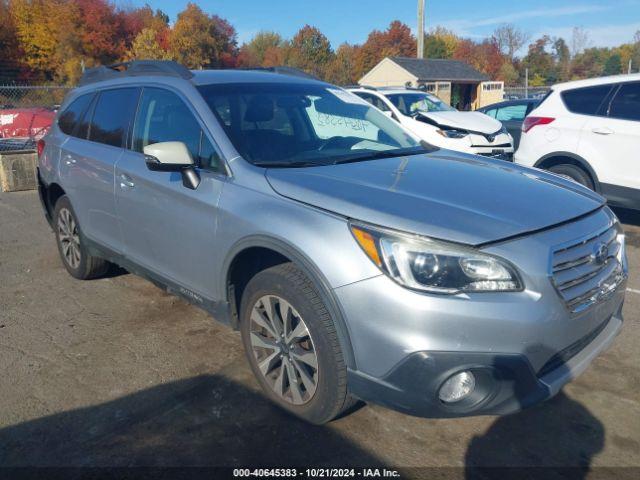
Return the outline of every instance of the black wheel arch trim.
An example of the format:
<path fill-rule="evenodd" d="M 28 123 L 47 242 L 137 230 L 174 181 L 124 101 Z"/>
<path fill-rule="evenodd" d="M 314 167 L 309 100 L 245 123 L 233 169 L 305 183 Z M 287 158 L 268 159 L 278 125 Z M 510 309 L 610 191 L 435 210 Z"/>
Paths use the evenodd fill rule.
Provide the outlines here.
<path fill-rule="evenodd" d="M 538 160 L 533 166 L 537 168 L 547 169 L 540 166 L 548 160 L 555 157 L 566 157 L 578 163 L 590 176 L 594 184 L 594 188 L 597 193 L 601 193 L 601 186 L 597 175 L 589 163 L 583 158 L 575 153 L 563 151 L 557 151 L 545 155 Z"/>
<path fill-rule="evenodd" d="M 230 270 L 234 260 L 242 252 L 250 248 L 264 248 L 272 250 L 289 259 L 307 276 L 311 279 L 319 290 L 319 294 L 333 319 L 347 367 L 351 369 L 356 369 L 355 357 L 348 329 L 343 312 L 328 281 L 322 272 L 310 258 L 294 246 L 284 241 L 265 235 L 253 235 L 244 238 L 235 243 L 226 256 L 221 270 L 223 275 L 219 284 L 224 287 L 224 301 L 229 305 L 234 305 L 234 300 L 230 297 L 229 282 Z M 232 327 L 237 328 L 237 318 L 232 319 Z M 235 316 L 235 311 L 231 316 Z"/>

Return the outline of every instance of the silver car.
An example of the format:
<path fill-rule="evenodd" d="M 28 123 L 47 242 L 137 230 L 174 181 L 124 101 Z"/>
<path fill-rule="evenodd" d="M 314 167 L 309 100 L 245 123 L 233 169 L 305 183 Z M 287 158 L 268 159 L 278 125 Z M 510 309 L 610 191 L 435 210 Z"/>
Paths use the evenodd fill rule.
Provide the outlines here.
<path fill-rule="evenodd" d="M 210 312 L 215 319 L 240 330 L 248 360 L 266 396 L 288 411 L 318 425 L 332 419 L 361 399 L 414 415 L 440 417 L 509 413 L 552 397 L 610 344 L 621 328 L 627 266 L 622 228 L 601 196 L 559 176 L 497 160 L 438 149 L 417 140 L 393 120 L 358 97 L 335 86 L 300 76 L 264 71 L 190 71 L 172 62 L 140 62 L 89 70 L 64 103 L 48 135 L 39 144 L 39 192 L 65 267 L 77 279 L 99 278 L 115 263 Z"/>

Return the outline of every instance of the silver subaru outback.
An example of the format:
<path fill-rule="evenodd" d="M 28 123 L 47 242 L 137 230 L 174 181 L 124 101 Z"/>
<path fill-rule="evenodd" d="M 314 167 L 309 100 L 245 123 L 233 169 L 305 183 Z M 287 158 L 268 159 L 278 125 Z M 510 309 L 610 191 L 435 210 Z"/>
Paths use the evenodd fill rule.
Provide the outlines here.
<path fill-rule="evenodd" d="M 584 370 L 612 341 L 621 328 L 627 266 L 622 228 L 602 197 L 559 176 L 497 160 L 442 150 L 421 142 L 387 116 L 353 94 L 327 83 L 280 71 L 190 71 L 172 62 L 144 61 L 89 70 L 64 103 L 50 132 L 38 145 L 40 196 L 66 270 L 77 279 L 97 278 L 115 263 L 208 311 L 216 319 L 240 330 L 249 363 L 266 396 L 289 412 L 317 424 L 331 420 L 360 399 L 421 417 L 444 417 L 509 413 L 548 399 Z"/>

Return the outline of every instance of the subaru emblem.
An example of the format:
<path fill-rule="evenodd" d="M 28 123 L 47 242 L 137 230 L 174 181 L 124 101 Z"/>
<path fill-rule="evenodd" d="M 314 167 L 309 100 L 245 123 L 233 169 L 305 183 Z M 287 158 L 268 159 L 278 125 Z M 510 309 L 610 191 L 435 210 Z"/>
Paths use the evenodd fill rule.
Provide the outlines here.
<path fill-rule="evenodd" d="M 609 250 L 608 245 L 604 243 L 599 243 L 601 244 L 596 245 L 591 256 L 593 262 L 597 264 L 604 264 L 607 259 L 609 255 Z"/>

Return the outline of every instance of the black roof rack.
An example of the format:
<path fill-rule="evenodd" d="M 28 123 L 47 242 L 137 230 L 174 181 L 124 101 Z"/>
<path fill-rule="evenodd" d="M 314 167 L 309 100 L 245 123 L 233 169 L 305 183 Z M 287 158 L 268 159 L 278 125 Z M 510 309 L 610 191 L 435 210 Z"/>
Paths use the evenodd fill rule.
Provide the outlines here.
<path fill-rule="evenodd" d="M 174 61 L 144 60 L 136 60 L 138 61 L 124 62 L 106 66 L 102 66 L 86 69 L 78 84 L 81 86 L 101 81 L 130 76 L 155 75 L 178 77 L 185 79 L 189 79 L 194 76 L 192 72 L 182 65 Z"/>
<path fill-rule="evenodd" d="M 284 66 L 275 66 L 273 67 L 254 67 L 242 68 L 241 70 L 259 71 L 263 71 L 299 77 L 316 80 L 320 80 L 319 78 L 300 69 L 294 67 Z"/>

